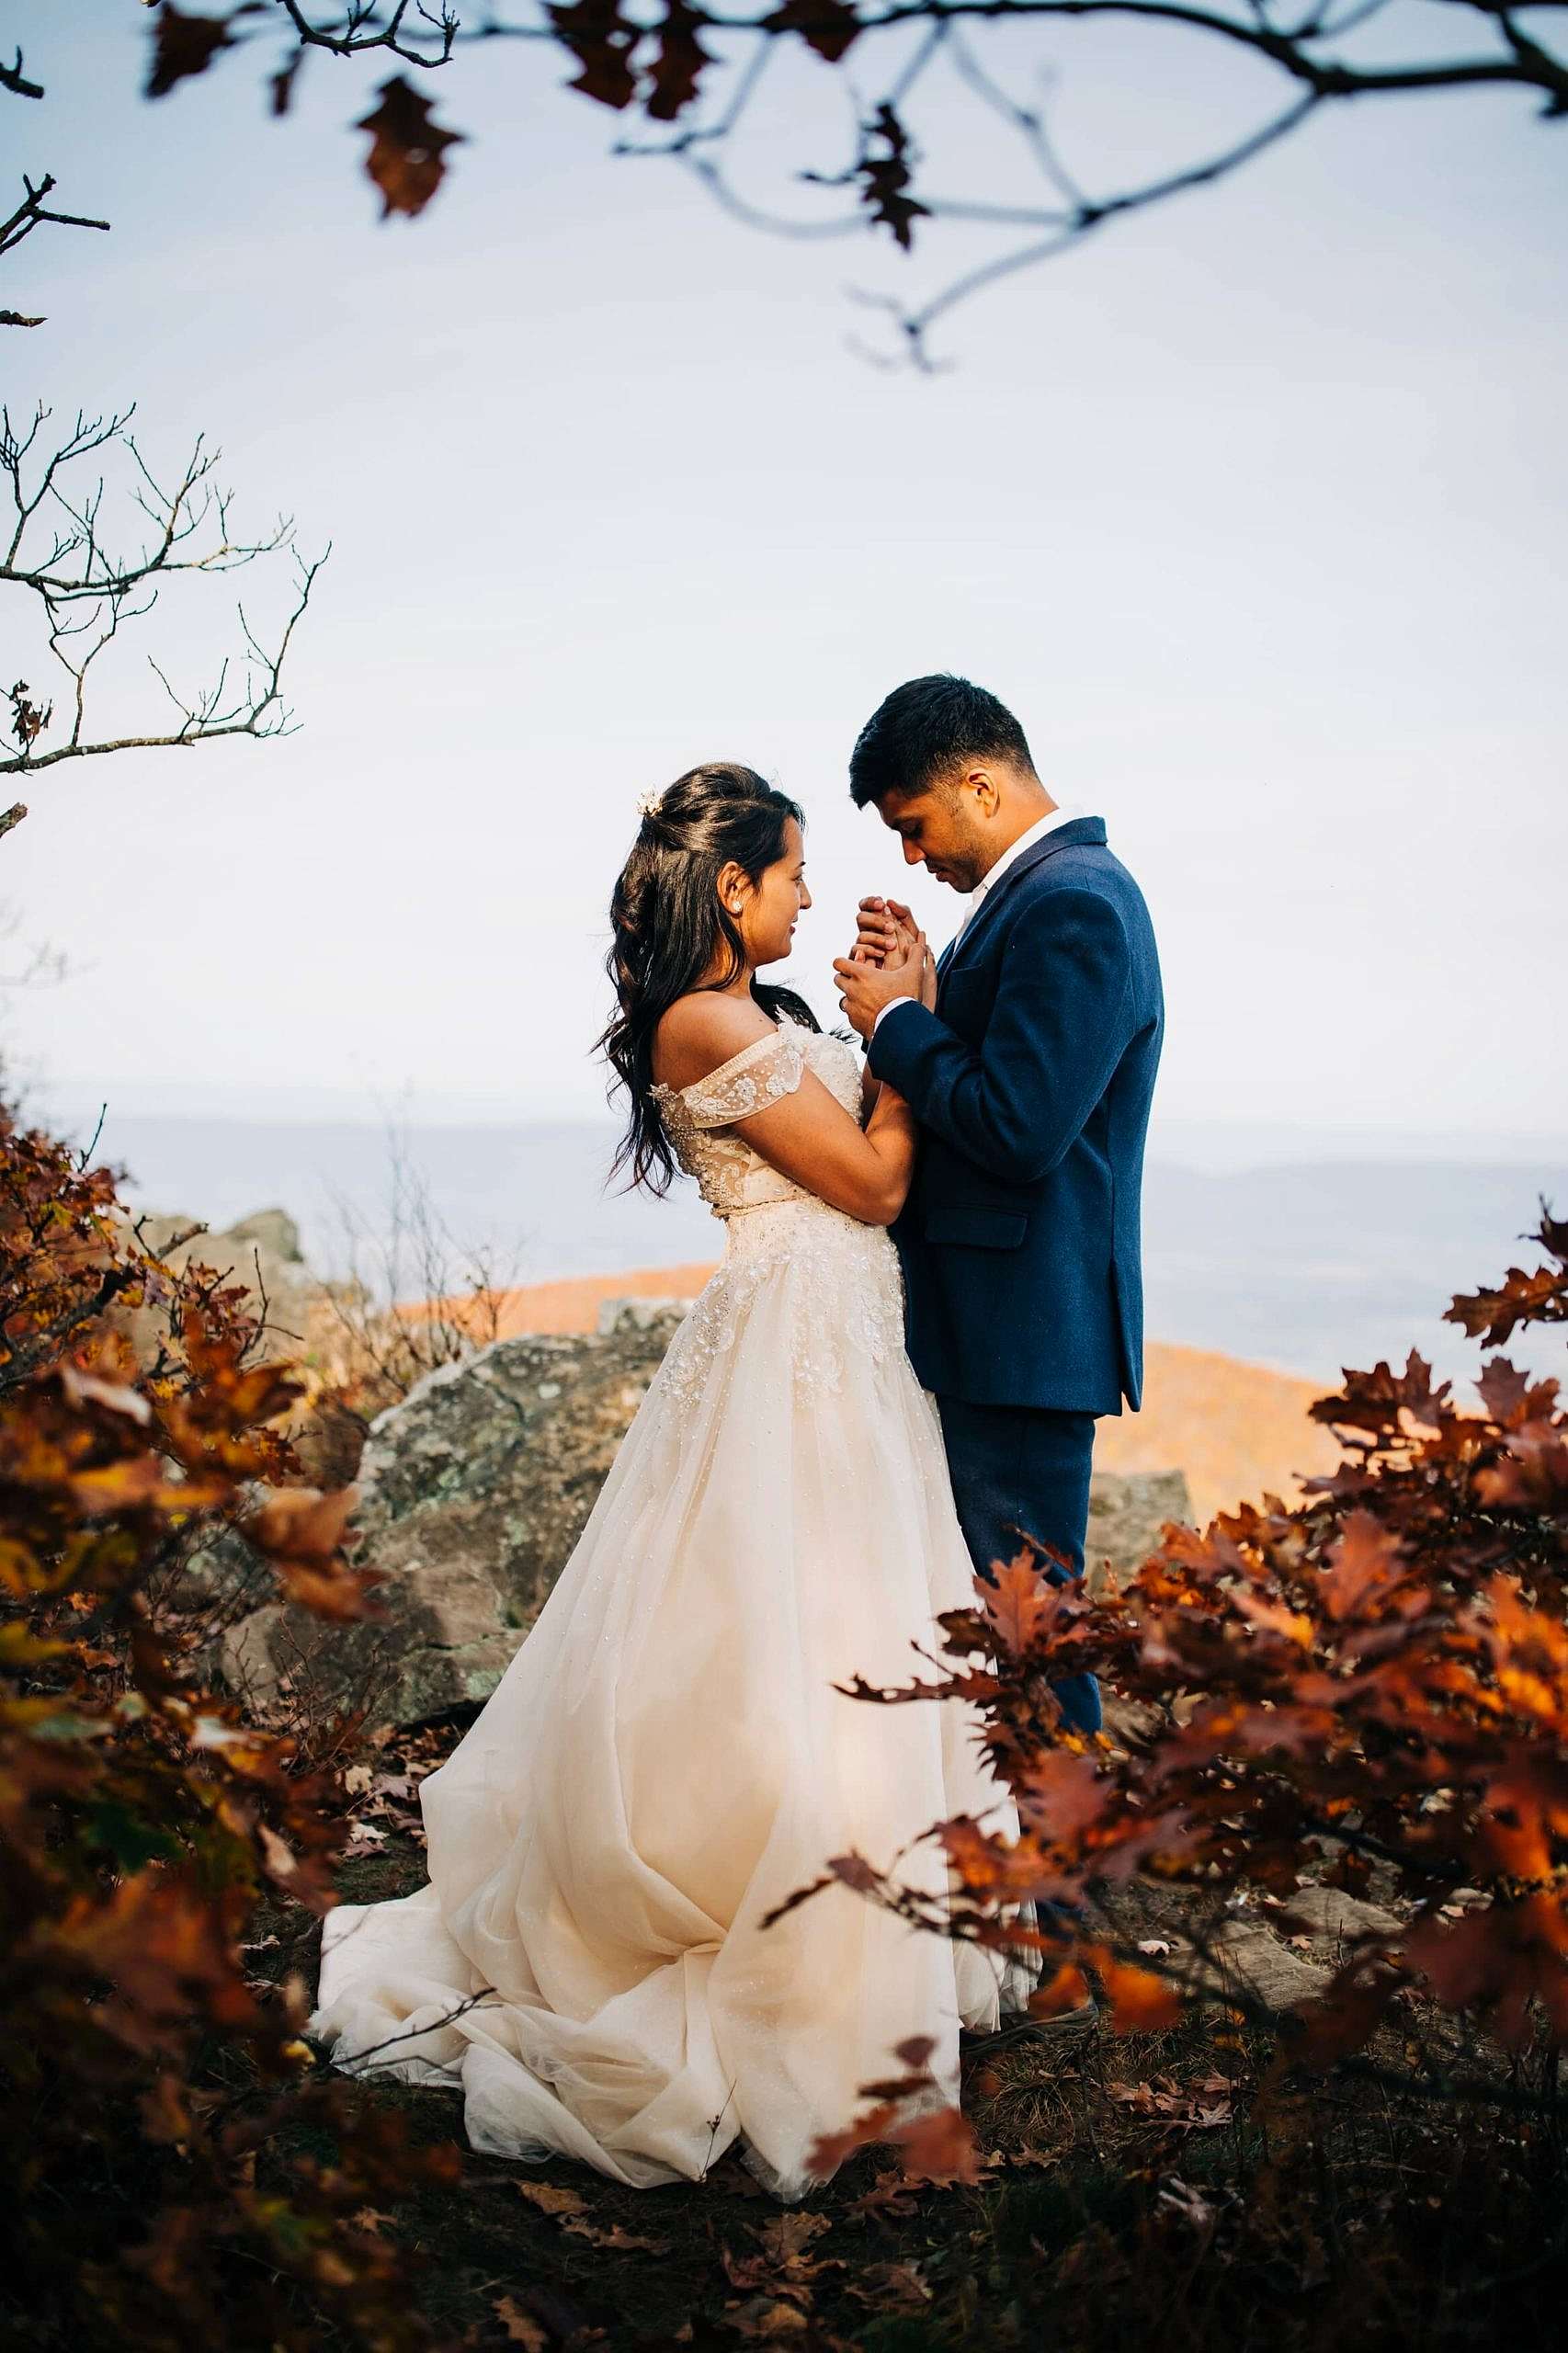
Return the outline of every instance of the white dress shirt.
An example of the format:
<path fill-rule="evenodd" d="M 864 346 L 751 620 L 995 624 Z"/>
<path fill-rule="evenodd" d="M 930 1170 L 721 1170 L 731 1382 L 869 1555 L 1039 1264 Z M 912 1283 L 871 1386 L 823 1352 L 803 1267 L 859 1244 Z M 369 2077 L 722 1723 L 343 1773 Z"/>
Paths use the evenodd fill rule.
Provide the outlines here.
<path fill-rule="evenodd" d="M 1004 852 L 970 894 L 952 944 L 956 945 L 973 920 L 984 900 L 1028 849 L 1057 829 L 1088 813 L 1074 808 L 1057 808 L 1030 826 Z M 882 1020 L 902 1004 L 918 1002 L 913 998 L 902 997 L 893 999 L 881 1009 L 873 1024 L 873 1035 Z"/>

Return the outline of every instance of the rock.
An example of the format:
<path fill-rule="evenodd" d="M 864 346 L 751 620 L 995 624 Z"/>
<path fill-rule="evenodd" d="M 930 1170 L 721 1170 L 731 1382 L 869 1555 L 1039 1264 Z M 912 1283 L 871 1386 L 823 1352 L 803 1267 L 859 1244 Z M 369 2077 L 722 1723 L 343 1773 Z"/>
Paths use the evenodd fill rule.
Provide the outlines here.
<path fill-rule="evenodd" d="M 224 1636 L 220 1663 L 225 1680 L 260 1707 L 275 1698 L 283 1674 L 322 1706 L 367 1707 L 376 1722 L 415 1722 L 489 1696 L 535 1618 L 580 1535 L 619 1445 L 665 1352 L 685 1302 L 646 1316 L 639 1310 L 599 1336 L 515 1336 L 431 1373 L 372 1423 L 359 1470 L 352 1557 L 381 1577 L 375 1597 L 387 1615 L 383 1625 L 328 1626 L 275 1602 L 244 1617 Z"/>
<path fill-rule="evenodd" d="M 692 1303 L 688 1296 L 611 1298 L 601 1302 L 597 1312 L 597 1331 L 599 1337 L 609 1337 L 622 1331 L 646 1332 L 656 1329 L 665 1330 L 666 1347 L 669 1334 Z"/>
<path fill-rule="evenodd" d="M 1283 1945 L 1267 1926 L 1255 1917 L 1241 1915 L 1226 1920 L 1215 1933 L 1211 1942 L 1224 1979 L 1277 2012 L 1285 2012 L 1321 1995 L 1329 1984 L 1334 1972 Z"/>
<path fill-rule="evenodd" d="M 1300 1888 L 1287 1898 L 1283 1914 L 1278 1916 L 1290 1927 L 1299 1926 L 1306 1934 L 1331 1944 L 1344 1943 L 1363 1936 L 1387 1937 L 1400 1933 L 1403 1924 L 1394 1913 L 1333 1886 L 1315 1883 Z"/>
<path fill-rule="evenodd" d="M 260 1707 L 274 1699 L 286 1675 L 297 1704 L 304 1692 L 312 1708 L 365 1707 L 374 1721 L 412 1723 L 488 1697 L 540 1608 L 579 1537 L 620 1441 L 689 1301 L 608 1301 L 593 1336 L 512 1336 L 428 1375 L 372 1423 L 359 1470 L 354 1558 L 381 1576 L 376 1597 L 388 1615 L 380 1626 L 328 1626 L 256 1589 L 254 1573 L 216 1656 L 224 1679 Z M 1096 1478 L 1089 1553 L 1128 1574 L 1154 1544 L 1162 1519 L 1184 1511 L 1185 1482 L 1177 1474 Z M 191 1590 L 207 1608 L 226 1577 L 238 1578 L 249 1555 L 231 1538 L 192 1565 Z"/>
<path fill-rule="evenodd" d="M 229 1285 L 244 1288 L 256 1306 L 267 1303 L 261 1351 L 269 1358 L 298 1358 L 325 1323 L 331 1325 L 333 1302 L 359 1299 L 358 1286 L 329 1283 L 316 1274 L 302 1257 L 297 1223 L 283 1209 L 273 1207 L 251 1213 L 225 1230 L 209 1231 L 193 1217 L 147 1212 L 120 1218 L 125 1229 L 139 1228 L 143 1244 L 172 1267 L 182 1268 L 193 1262 L 212 1268 Z M 155 1306 L 122 1312 L 119 1321 L 141 1361 L 152 1360 L 167 1334 L 166 1313 Z M 192 1227 L 199 1228 L 189 1240 L 176 1243 L 176 1237 L 190 1233 Z"/>
<path fill-rule="evenodd" d="M 1180 1470 L 1130 1473 L 1097 1472 L 1093 1475 L 1085 1553 L 1086 1577 L 1090 1592 L 1104 1591 L 1108 1565 L 1121 1581 L 1131 1576 L 1158 1547 L 1163 1526 L 1169 1520 L 1192 1525 L 1193 1514 L 1186 1476 Z"/>

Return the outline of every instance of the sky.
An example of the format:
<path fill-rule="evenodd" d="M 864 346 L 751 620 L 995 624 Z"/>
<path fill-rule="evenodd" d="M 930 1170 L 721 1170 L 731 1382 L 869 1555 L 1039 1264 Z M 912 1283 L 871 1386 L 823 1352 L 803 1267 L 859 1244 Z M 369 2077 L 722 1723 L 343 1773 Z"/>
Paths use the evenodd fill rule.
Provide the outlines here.
<path fill-rule="evenodd" d="M 1568 1137 L 1561 881 L 1568 842 L 1563 605 L 1564 138 L 1521 98 L 1489 94 L 1347 109 L 1220 187 L 1141 216 L 952 315 L 934 377 L 877 368 L 855 347 L 877 324 L 851 290 L 925 288 L 987 247 L 967 231 L 905 264 L 883 243 L 771 239 L 738 223 L 670 165 L 608 157 L 618 125 L 531 54 L 489 48 L 440 79 L 440 114 L 470 134 L 426 218 L 379 223 L 352 125 L 380 75 L 313 59 L 289 121 L 265 119 L 260 44 L 153 106 L 138 96 L 148 22 L 128 0 L 41 12 L 0 0 L 0 51 L 21 41 L 47 103 L 5 100 L 10 171 L 52 169 L 65 207 L 111 218 L 113 233 L 42 232 L 6 263 L 5 301 L 48 323 L 5 333 L 5 398 L 69 415 L 134 404 L 144 454 L 169 468 L 200 431 L 221 445 L 240 521 L 292 513 L 303 549 L 333 548 L 289 666 L 295 735 L 60 765 L 26 788 L 31 814 L 0 848 L 11 969 L 41 939 L 68 960 L 60 983 L 0 992 L 0 1051 L 45 1103 L 330 1117 L 535 1120 L 597 1110 L 607 902 L 642 793 L 706 756 L 744 759 L 805 802 L 813 895 L 791 973 L 824 1015 L 858 895 L 903 882 L 893 838 L 848 803 L 845 763 L 858 725 L 901 678 L 962 669 L 1010 702 L 1058 801 L 1100 813 L 1151 902 L 1165 969 L 1169 1024 L 1154 1144 L 1221 1161 L 1269 1134 L 1302 1151 L 1427 1144 L 1483 1156 Z M 1243 120 L 1257 85 L 1206 51 L 1123 25 L 987 50 L 1006 68 L 1047 53 L 1078 163 L 1116 176 Z M 169 592 L 104 688 L 105 727 L 152 715 L 146 651 L 191 677 L 226 634 L 236 586 L 263 634 L 287 600 L 280 569 Z M 828 71 L 804 59 L 757 130 L 756 187 L 836 154 L 842 99 Z M 936 101 L 926 133 L 946 184 L 1023 188 L 994 131 L 958 91 Z M 7 671 L 42 682 L 38 646 L 7 606 Z M 939 940 L 960 909 L 918 876 L 907 893 Z"/>

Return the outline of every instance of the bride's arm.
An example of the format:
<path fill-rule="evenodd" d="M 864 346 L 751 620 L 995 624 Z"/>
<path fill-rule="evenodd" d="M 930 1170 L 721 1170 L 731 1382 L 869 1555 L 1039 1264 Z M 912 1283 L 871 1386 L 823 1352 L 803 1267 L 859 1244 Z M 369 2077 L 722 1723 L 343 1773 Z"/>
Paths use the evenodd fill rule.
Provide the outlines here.
<path fill-rule="evenodd" d="M 726 1123 L 781 1175 L 862 1222 L 889 1225 L 903 1207 L 914 1168 L 915 1131 L 912 1114 L 901 1096 L 884 1083 L 865 1130 L 811 1070 L 799 1067 L 799 1048 L 782 1032 L 778 1052 L 791 1061 L 790 1086 L 754 1112 Z M 754 1043 L 777 1033 L 757 1006 L 717 992 L 684 998 L 660 1025 L 657 1055 L 660 1075 L 666 1084 L 690 1088 Z"/>
<path fill-rule="evenodd" d="M 733 1126 L 772 1167 L 828 1203 L 864 1222 L 887 1226 L 900 1214 L 907 1196 L 915 1165 L 915 1131 L 913 1116 L 903 1097 L 884 1082 L 865 1130 L 809 1069 L 796 1090 Z"/>

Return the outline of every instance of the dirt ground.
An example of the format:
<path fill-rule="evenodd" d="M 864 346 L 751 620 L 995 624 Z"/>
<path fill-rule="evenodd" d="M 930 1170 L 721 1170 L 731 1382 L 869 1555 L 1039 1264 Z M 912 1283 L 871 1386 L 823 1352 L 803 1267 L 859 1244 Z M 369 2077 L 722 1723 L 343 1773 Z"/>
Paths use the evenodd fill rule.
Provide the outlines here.
<path fill-rule="evenodd" d="M 423 2191 L 371 2222 L 414 2254 L 419 2302 L 443 2346 L 730 2347 L 757 2343 L 891 2353 L 1041 2346 L 1111 2353 L 1145 2340 L 1170 2353 L 1410 2347 L 1558 2347 L 1568 2267 L 1562 2150 L 1549 2132 L 1495 2131 L 1379 2091 L 1294 2082 L 1233 2015 L 1211 2006 L 1165 2035 L 1114 2037 L 1100 2025 L 1016 2029 L 966 2043 L 964 2103 L 985 2158 L 976 2184 L 911 2188 L 889 2149 L 864 2152 L 799 2207 L 779 2207 L 728 2154 L 702 2183 L 632 2192 L 571 2163 L 526 2166 L 465 2153 L 457 2187 Z M 339 1877 L 342 1896 L 361 1903 L 411 1891 L 425 1876 L 415 1784 L 454 1734 L 439 1727 L 409 1736 L 366 1777 L 360 1824 Z M 257 1976 L 314 1978 L 318 1924 L 298 1912 L 278 1914 L 254 1951 Z M 457 2096 L 388 2083 L 365 2087 L 366 2098 L 403 2109 L 421 2140 L 462 2142 Z"/>

